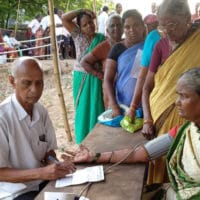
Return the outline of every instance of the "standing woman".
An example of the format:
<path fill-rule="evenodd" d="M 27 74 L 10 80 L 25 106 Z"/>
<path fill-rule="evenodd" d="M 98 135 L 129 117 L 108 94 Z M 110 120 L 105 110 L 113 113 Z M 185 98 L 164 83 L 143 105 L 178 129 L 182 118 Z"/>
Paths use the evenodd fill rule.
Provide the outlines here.
<path fill-rule="evenodd" d="M 179 115 L 175 106 L 176 96 L 176 89 L 175 85 L 180 75 L 181 74 L 194 66 L 199 66 L 200 64 L 199 48 L 200 44 L 200 30 L 199 25 L 191 22 L 191 13 L 187 1 L 179 0 L 166 0 L 168 1 L 163 1 L 158 10 L 159 30 L 163 32 L 170 41 L 170 49 L 172 53 L 170 55 L 161 66 L 151 65 L 148 72 L 143 88 L 142 95 L 142 103 L 144 114 L 144 123 L 142 132 L 145 137 L 149 139 L 159 136 L 165 133 L 172 127 L 176 125 L 181 125 L 186 121 Z M 165 170 L 165 158 L 163 157 L 150 163 L 147 184 L 156 183 L 161 183 L 167 181 L 167 174 Z M 163 39 L 155 47 L 152 58 L 154 62 L 154 53 L 158 46 Z M 160 50 L 162 49 L 167 50 L 165 41 L 165 45 L 160 46 Z M 187 101 L 189 97 L 185 95 L 180 96 Z"/>
<path fill-rule="evenodd" d="M 74 66 L 73 81 L 73 91 L 75 111 L 75 139 L 77 144 L 80 144 L 97 122 L 97 118 L 104 110 L 103 98 L 102 91 L 102 83 L 100 79 L 93 75 L 86 72 L 82 66 L 81 68 L 80 62 L 81 58 L 86 54 L 90 52 L 93 48 L 105 39 L 104 35 L 99 33 L 95 33 L 95 25 L 93 19 L 96 17 L 92 11 L 84 9 L 80 9 L 78 10 L 70 11 L 62 16 L 63 26 L 70 32 L 75 44 L 77 61 Z M 75 17 L 76 19 L 76 24 L 75 21 Z"/>
<path fill-rule="evenodd" d="M 106 88 L 106 92 L 109 100 L 109 106 L 112 110 L 113 117 L 121 114 L 121 110 L 119 104 L 125 104 L 126 106 L 130 106 L 131 100 L 134 93 L 135 86 L 137 78 L 137 75 L 139 71 L 139 66 L 135 63 L 140 62 L 140 59 L 136 62 L 137 58 L 139 58 L 142 51 L 144 43 L 145 33 L 145 27 L 141 14 L 137 10 L 133 9 L 132 10 L 128 10 L 124 13 L 122 18 L 123 28 L 125 36 L 124 40 L 114 45 L 109 53 L 108 58 L 106 61 L 105 69 L 104 82 L 104 87 Z"/>
<path fill-rule="evenodd" d="M 116 43 L 121 41 L 121 37 L 123 32 L 122 25 L 122 20 L 120 16 L 115 14 L 114 14 L 110 16 L 109 16 L 107 21 L 106 26 L 107 39 L 103 42 L 96 46 L 90 53 L 83 57 L 82 61 L 81 59 L 81 64 L 87 72 L 92 74 L 96 76 L 100 79 L 103 80 L 103 79 L 105 68 L 106 59 L 111 48 Z M 104 104 L 105 109 L 108 108 L 108 99 L 106 93 L 105 88 L 103 88 Z"/>

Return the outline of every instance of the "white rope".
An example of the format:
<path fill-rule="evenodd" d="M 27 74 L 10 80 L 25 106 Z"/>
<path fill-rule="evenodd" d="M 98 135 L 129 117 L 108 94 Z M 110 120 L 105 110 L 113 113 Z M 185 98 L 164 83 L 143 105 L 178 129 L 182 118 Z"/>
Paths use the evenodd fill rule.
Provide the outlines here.
<path fill-rule="evenodd" d="M 26 48 L 14 50 L 10 51 L 0 52 L 0 55 L 3 55 L 11 53 L 25 51 L 35 49 L 41 48 L 49 46 L 51 46 L 51 43 L 48 44 L 35 47 Z M 61 41 L 57 42 L 58 44 L 62 42 L 63 41 L 65 40 L 59 40 Z"/>
<path fill-rule="evenodd" d="M 20 41 L 18 42 L 24 43 L 28 43 L 33 41 L 42 40 L 50 38 L 50 36 L 46 36 L 46 37 L 39 38 L 27 40 Z"/>
<path fill-rule="evenodd" d="M 31 57 L 38 58 L 42 58 L 45 57 L 43 58 L 47 57 L 52 58 L 53 56 L 53 54 L 44 54 L 46 55 L 41 55 L 33 56 Z M 4 59 L 9 60 L 13 60 L 11 61 L 18 59 L 16 58 L 2 58 L 0 55 L 0 60 L 6 60 Z M 59 55 L 61 55 L 60 53 Z M 0 65 L 1 65 L 1 64 L 0 63 Z"/>
<path fill-rule="evenodd" d="M 34 39 L 27 40 L 19 41 L 21 43 L 28 43 L 33 41 L 42 40 L 50 38 L 50 36 L 47 36 L 45 37 Z M 0 46 L 2 44 L 8 44 L 6 42 L 2 42 L 1 44 L 0 42 Z"/>

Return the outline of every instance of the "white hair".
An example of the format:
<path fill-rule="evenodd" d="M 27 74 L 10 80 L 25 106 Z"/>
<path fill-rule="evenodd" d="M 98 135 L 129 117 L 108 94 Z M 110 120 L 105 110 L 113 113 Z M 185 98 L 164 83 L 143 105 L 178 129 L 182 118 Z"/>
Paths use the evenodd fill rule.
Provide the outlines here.
<path fill-rule="evenodd" d="M 190 88 L 199 95 L 200 95 L 200 67 L 197 67 L 193 68 L 185 72 L 179 77 L 179 81 L 183 82 Z"/>
<path fill-rule="evenodd" d="M 122 19 L 120 15 L 116 14 L 113 14 L 109 16 L 106 22 L 106 27 L 107 29 L 110 25 L 111 21 L 113 18 L 117 18 L 118 19 L 122 22 Z"/>

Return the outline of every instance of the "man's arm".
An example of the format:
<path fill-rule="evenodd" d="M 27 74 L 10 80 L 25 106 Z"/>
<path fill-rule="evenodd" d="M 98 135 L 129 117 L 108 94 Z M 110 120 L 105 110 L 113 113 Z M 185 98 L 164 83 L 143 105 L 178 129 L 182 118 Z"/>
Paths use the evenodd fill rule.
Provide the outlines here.
<path fill-rule="evenodd" d="M 63 162 L 52 162 L 52 160 L 48 160 L 49 155 L 55 158 L 56 160 L 55 152 L 52 150 L 46 154 L 44 161 L 45 160 L 47 164 L 45 167 L 41 167 L 32 169 L 19 169 L 6 167 L 0 168 L 0 181 L 7 182 L 19 183 L 20 182 L 26 182 L 36 180 L 54 180 L 63 177 L 67 174 L 74 172 L 76 168 L 75 167 L 73 163 L 71 161 L 67 160 Z"/>

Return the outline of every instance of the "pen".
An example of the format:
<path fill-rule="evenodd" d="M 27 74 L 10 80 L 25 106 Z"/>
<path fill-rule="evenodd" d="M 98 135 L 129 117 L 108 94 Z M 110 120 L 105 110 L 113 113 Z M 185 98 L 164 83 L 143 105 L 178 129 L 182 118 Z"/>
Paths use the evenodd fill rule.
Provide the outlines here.
<path fill-rule="evenodd" d="M 50 155 L 48 156 L 48 160 L 54 162 L 54 163 L 59 164 L 60 162 L 54 157 Z"/>

